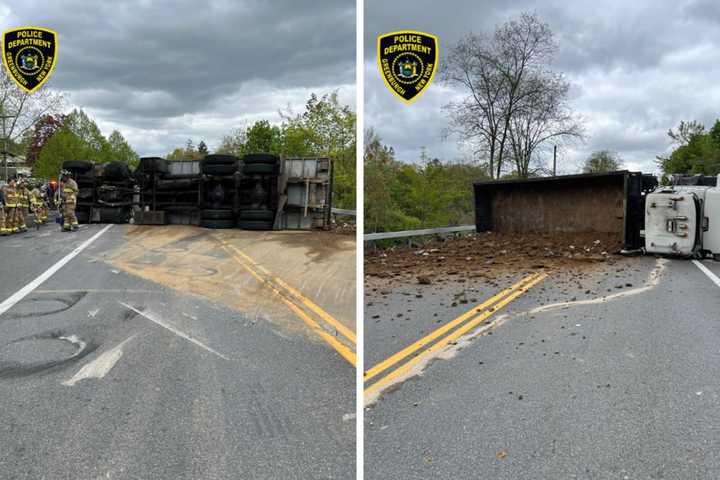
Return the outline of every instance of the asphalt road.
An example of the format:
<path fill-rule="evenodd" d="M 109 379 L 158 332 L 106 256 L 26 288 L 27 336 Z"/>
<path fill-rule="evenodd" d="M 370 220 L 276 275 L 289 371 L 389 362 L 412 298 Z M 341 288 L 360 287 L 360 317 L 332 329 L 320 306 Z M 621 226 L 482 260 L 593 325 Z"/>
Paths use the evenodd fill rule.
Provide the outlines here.
<path fill-rule="evenodd" d="M 563 284 L 553 274 L 490 318 L 507 313 L 505 320 L 470 341 L 453 345 L 426 365 L 422 374 L 389 387 L 365 412 L 365 473 L 367 479 L 715 479 L 720 477 L 720 337 L 720 288 L 689 260 L 663 260 L 636 257 L 609 271 L 590 274 Z M 365 350 L 369 368 L 398 349 L 394 342 L 405 345 L 429 332 L 436 312 L 447 323 L 470 305 L 452 305 L 453 290 L 476 288 L 478 302 L 492 294 L 488 286 L 463 284 L 435 289 L 431 286 L 401 286 L 383 295 L 376 291 L 367 296 Z M 566 301 L 575 303 L 542 311 L 536 307 Z M 707 260 L 704 265 L 720 276 L 720 264 Z M 604 301 L 590 301 L 610 294 L 615 296 Z"/>
<path fill-rule="evenodd" d="M 354 477 L 355 461 L 354 369 L 324 342 L 272 322 L 259 320 L 250 307 L 248 312 L 127 273 L 104 260 L 107 253 L 123 248 L 123 226 L 114 226 L 0 317 L 0 479 L 27 479 L 342 479 Z M 78 233 L 61 234 L 50 225 L 24 235 L 0 238 L 0 302 L 8 298 L 101 229 L 101 225 L 83 226 Z"/>

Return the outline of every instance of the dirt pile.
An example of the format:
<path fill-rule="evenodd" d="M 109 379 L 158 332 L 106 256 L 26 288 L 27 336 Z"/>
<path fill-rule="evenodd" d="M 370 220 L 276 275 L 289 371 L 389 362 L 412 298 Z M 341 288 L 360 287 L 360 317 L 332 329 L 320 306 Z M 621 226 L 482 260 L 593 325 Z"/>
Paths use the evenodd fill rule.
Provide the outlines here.
<path fill-rule="evenodd" d="M 498 274 L 519 271 L 570 269 L 587 269 L 602 265 L 611 265 L 624 259 L 616 254 L 622 247 L 616 235 L 592 233 L 584 234 L 503 234 L 488 232 L 444 239 L 436 238 L 419 243 L 374 250 L 366 247 L 365 270 L 366 277 L 388 278 L 416 276 L 426 282 L 434 277 L 452 275 L 475 277 L 491 277 Z"/>

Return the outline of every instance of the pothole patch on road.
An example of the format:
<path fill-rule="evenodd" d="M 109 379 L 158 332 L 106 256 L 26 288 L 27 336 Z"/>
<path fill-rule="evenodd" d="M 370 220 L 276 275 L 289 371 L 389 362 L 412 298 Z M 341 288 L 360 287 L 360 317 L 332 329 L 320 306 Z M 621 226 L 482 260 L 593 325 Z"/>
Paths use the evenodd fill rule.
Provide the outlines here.
<path fill-rule="evenodd" d="M 26 376 L 72 363 L 93 352 L 98 347 L 94 343 L 86 341 L 76 335 L 66 333 L 59 331 L 42 333 L 17 339 L 0 347 L 0 378 L 9 378 Z"/>

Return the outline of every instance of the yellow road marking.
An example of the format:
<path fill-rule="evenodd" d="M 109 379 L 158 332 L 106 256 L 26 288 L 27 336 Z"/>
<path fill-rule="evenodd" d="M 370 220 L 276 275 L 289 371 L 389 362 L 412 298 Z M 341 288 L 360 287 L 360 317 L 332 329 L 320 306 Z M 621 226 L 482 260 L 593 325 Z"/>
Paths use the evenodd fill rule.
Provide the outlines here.
<path fill-rule="evenodd" d="M 262 272 L 270 278 L 270 280 L 286 290 L 293 296 L 307 307 L 314 312 L 330 325 L 354 344 L 356 344 L 356 336 L 354 332 L 337 320 L 323 309 L 296 289 L 291 286 L 281 279 L 274 275 L 256 262 L 250 257 L 240 250 L 224 241 L 220 240 L 224 245 L 232 250 L 244 259 L 254 267 Z"/>
<path fill-rule="evenodd" d="M 511 293 L 540 274 L 536 273 L 524 278 L 480 304 L 474 307 L 450 322 L 435 330 L 431 333 L 379 363 L 370 369 L 365 373 L 365 381 L 369 380 L 377 375 L 444 334 L 469 318 L 479 313 L 479 310 L 483 310 Z"/>
<path fill-rule="evenodd" d="M 364 390 L 364 394 L 366 397 L 388 384 L 410 370 L 414 366 L 430 354 L 445 347 L 449 343 L 457 339 L 475 327 L 488 317 L 505 306 L 537 284 L 544 280 L 548 275 L 543 273 L 539 275 L 528 283 L 515 291 L 510 295 L 499 302 L 495 306 L 492 310 L 487 310 L 463 325 L 451 334 L 441 340 L 430 347 L 421 354 L 413 358 L 373 384 Z"/>
<path fill-rule="evenodd" d="M 230 255 L 234 259 L 254 277 L 261 283 L 265 285 L 278 295 L 279 297 L 288 307 L 292 311 L 306 323 L 311 329 L 315 333 L 331 346 L 347 361 L 352 365 L 356 367 L 356 353 L 346 345 L 332 336 L 294 302 L 295 296 L 288 298 L 288 293 L 281 290 L 271 281 L 265 277 L 270 276 L 274 279 L 269 272 L 252 261 L 252 265 L 264 271 L 264 274 L 257 271 L 247 262 L 243 261 L 233 254 L 233 249 L 244 258 L 249 258 L 241 252 L 220 239 L 217 239 Z M 335 323 L 338 320 L 333 319 Z"/>

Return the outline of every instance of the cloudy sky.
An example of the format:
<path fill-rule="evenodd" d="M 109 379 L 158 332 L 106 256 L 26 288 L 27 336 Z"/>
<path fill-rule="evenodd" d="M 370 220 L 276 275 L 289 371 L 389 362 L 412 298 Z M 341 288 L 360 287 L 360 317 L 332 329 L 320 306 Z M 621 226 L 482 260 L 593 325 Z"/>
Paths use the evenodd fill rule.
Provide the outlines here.
<path fill-rule="evenodd" d="M 417 158 L 421 147 L 426 147 L 431 156 L 446 160 L 467 158 L 468 154 L 452 139 L 443 139 L 442 130 L 447 124 L 440 107 L 463 93 L 440 84 L 438 79 L 413 103 L 405 105 L 383 85 L 376 63 L 376 39 L 379 34 L 402 29 L 415 29 L 439 36 L 441 64 L 444 51 L 466 33 L 493 30 L 495 25 L 517 17 L 522 11 L 535 12 L 551 26 L 560 47 L 553 68 L 565 73 L 572 86 L 572 108 L 584 118 L 588 139 L 586 143 L 559 153 L 559 169 L 564 173 L 576 172 L 590 152 L 606 148 L 618 152 L 627 168 L 657 173 L 654 157 L 669 150 L 667 130 L 683 120 L 697 119 L 709 127 L 720 114 L 720 4 L 715 0 L 678 0 L 592 1 L 460 0 L 444 2 L 417 0 L 411 5 L 375 0 L 365 0 L 365 126 L 374 128 L 386 143 L 393 146 L 399 159 L 410 162 Z"/>
<path fill-rule="evenodd" d="M 157 1 L 142 0 L 114 2 L 13 0 L 0 2 L 0 26 L 4 30 L 11 27 L 33 25 L 51 28 L 59 33 L 59 62 L 51 79 L 52 87 L 68 93 L 68 107 L 82 107 L 94 118 L 107 136 L 113 129 L 119 129 L 140 155 L 165 155 L 191 138 L 196 144 L 203 138 L 211 150 L 219 144 L 223 135 L 236 128 L 261 119 L 279 122 L 278 110 L 291 106 L 298 113 L 312 92 L 320 94 L 338 90 L 342 103 L 355 107 L 355 0 L 292 1 L 233 0 L 200 2 L 187 0 Z"/>

